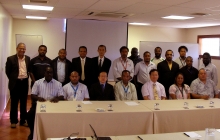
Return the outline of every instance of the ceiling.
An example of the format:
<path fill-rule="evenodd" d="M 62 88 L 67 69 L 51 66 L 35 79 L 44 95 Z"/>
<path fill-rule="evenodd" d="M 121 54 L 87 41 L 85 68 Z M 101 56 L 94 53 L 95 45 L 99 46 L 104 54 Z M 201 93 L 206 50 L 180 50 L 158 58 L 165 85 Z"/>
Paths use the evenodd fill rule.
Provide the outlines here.
<path fill-rule="evenodd" d="M 111 21 L 134 22 L 139 22 L 150 23 L 150 26 L 170 27 L 177 28 L 190 28 L 212 26 L 220 25 L 220 0 L 49 0 L 47 4 L 41 3 L 34 3 L 29 0 L 0 0 L 1 5 L 10 13 L 13 18 L 25 19 L 25 16 L 29 15 L 38 16 L 45 16 L 49 18 L 66 18 L 85 19 L 106 20 Z M 54 6 L 53 11 L 44 11 L 26 10 L 22 9 L 22 4 L 41 5 L 50 6 Z M 177 20 L 163 19 L 160 17 L 168 16 L 170 15 L 193 16 L 196 18 L 185 20 Z M 191 15 L 195 13 L 204 13 L 207 15 Z"/>

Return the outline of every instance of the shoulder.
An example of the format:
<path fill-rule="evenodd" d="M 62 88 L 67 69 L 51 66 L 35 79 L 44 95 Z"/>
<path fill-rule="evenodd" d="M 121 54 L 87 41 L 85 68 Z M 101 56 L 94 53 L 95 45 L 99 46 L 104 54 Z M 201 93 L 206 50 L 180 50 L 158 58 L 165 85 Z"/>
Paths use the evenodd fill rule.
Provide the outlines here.
<path fill-rule="evenodd" d="M 107 83 L 106 82 L 106 87 L 110 88 L 114 88 L 113 87 L 111 84 Z"/>
<path fill-rule="evenodd" d="M 111 62 L 111 60 L 109 58 L 105 57 L 104 60 L 105 61 Z"/>
<path fill-rule="evenodd" d="M 98 60 L 98 56 L 91 58 L 93 60 Z"/>
<path fill-rule="evenodd" d="M 179 64 L 177 62 L 173 61 L 172 60 L 173 65 L 175 65 L 179 67 Z"/>
<path fill-rule="evenodd" d="M 68 88 L 69 86 L 70 88 L 70 83 L 68 83 L 64 85 L 63 88 L 64 90 Z"/>
<path fill-rule="evenodd" d="M 52 79 L 52 80 L 56 85 L 61 86 L 63 85 L 58 81 L 54 79 Z"/>
<path fill-rule="evenodd" d="M 71 61 L 67 59 L 66 58 L 66 63 L 69 64 L 71 63 Z"/>
<path fill-rule="evenodd" d="M 25 59 L 31 60 L 30 59 L 30 57 L 26 55 L 25 54 Z"/>
<path fill-rule="evenodd" d="M 57 57 L 53 59 L 52 62 L 57 62 L 58 61 L 58 57 Z"/>
<path fill-rule="evenodd" d="M 199 78 L 198 78 L 194 80 L 193 80 L 191 84 L 191 85 L 194 84 L 198 84 L 199 82 Z"/>
<path fill-rule="evenodd" d="M 129 82 L 129 85 L 133 88 L 135 88 L 135 85 L 133 83 Z"/>
<path fill-rule="evenodd" d="M 73 60 L 71 61 L 76 61 L 80 60 L 80 57 L 76 57 L 71 59 Z"/>
<path fill-rule="evenodd" d="M 46 60 L 51 61 L 53 61 L 48 57 L 46 57 L 45 56 Z"/>
<path fill-rule="evenodd" d="M 17 57 L 16 53 L 15 55 L 10 56 L 6 59 L 11 60 Z"/>
<path fill-rule="evenodd" d="M 184 83 L 184 88 L 189 88 L 189 85 L 185 84 Z"/>
<path fill-rule="evenodd" d="M 164 88 L 164 87 L 161 83 L 157 82 L 156 83 L 159 87 Z M 171 84 L 171 86 L 172 86 L 172 85 Z"/>
<path fill-rule="evenodd" d="M 79 83 L 79 87 L 84 88 L 82 89 L 86 88 L 87 90 L 87 86 L 84 84 L 83 83 Z"/>

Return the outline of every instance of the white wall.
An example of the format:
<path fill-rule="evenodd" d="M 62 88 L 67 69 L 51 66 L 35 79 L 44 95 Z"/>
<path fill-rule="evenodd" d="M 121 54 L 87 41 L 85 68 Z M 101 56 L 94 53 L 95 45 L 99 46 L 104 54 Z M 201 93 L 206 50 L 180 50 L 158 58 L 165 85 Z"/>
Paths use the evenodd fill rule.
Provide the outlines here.
<path fill-rule="evenodd" d="M 65 32 L 63 31 L 64 21 L 63 19 L 50 19 L 45 21 L 39 20 L 27 20 L 17 19 L 13 19 L 13 30 L 12 47 L 13 45 L 11 53 L 14 54 L 16 51 L 16 41 L 15 36 L 16 34 L 35 35 L 42 35 L 43 37 L 43 44 L 47 46 L 48 50 L 47 52 L 47 56 L 52 59 L 53 59 L 56 57 L 57 57 L 59 49 L 64 48 L 65 46 Z M 31 48 L 31 46 L 27 46 L 26 45 L 27 49 L 31 49 L 32 51 L 37 52 L 38 50 L 38 48 Z"/>
<path fill-rule="evenodd" d="M 139 26 L 129 25 L 128 30 L 128 46 L 130 50 L 132 47 L 136 47 L 139 48 L 139 42 L 142 41 L 146 41 L 171 42 L 186 42 L 185 40 L 186 34 L 186 30 L 184 29 L 171 28 L 159 27 L 140 26 Z M 178 45 L 177 47 L 179 47 Z"/>
<path fill-rule="evenodd" d="M 11 43 L 12 31 L 12 18 L 4 8 L 3 8 L 0 3 L 0 57 L 0 65 L 1 69 L 0 80 L 0 119 L 2 115 L 5 107 L 6 107 L 7 102 L 9 98 L 8 85 L 8 78 L 6 77 L 5 70 L 5 63 L 7 58 L 10 54 Z"/>

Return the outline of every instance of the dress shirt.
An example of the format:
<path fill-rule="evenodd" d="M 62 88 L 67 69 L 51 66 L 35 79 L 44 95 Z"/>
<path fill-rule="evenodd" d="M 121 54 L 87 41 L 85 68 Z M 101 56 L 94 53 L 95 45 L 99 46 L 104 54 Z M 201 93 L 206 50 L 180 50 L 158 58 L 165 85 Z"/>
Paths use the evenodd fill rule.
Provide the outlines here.
<path fill-rule="evenodd" d="M 18 56 L 19 71 L 18 78 L 19 79 L 27 78 L 28 77 L 27 72 L 26 64 L 25 60 L 25 56 L 24 55 L 22 59 L 21 60 Z"/>
<path fill-rule="evenodd" d="M 156 65 L 152 62 L 149 63 L 148 66 L 146 65 L 144 61 L 137 63 L 135 67 L 135 70 L 134 75 L 137 75 L 137 81 L 140 83 L 144 84 L 148 81 L 150 80 L 149 74 L 150 70 L 155 69 L 156 69 Z"/>
<path fill-rule="evenodd" d="M 137 100 L 137 95 L 135 85 L 130 82 L 127 83 L 129 84 L 125 87 L 122 81 L 118 82 L 117 82 L 114 87 L 115 99 L 118 100 L 122 100 L 120 101 L 127 100 Z M 127 94 L 126 92 L 127 89 Z"/>
<path fill-rule="evenodd" d="M 114 59 L 113 66 L 113 71 L 114 79 L 115 81 L 119 81 L 117 78 L 122 76 L 122 72 L 123 70 L 127 70 L 130 71 L 130 76 L 133 77 L 134 73 L 134 66 L 133 61 L 127 58 L 125 62 L 123 61 L 121 57 L 117 58 L 115 61 Z"/>
<path fill-rule="evenodd" d="M 170 86 L 169 90 L 169 94 L 175 94 L 177 99 L 187 99 L 187 94 L 190 93 L 190 87 L 188 85 L 184 84 L 184 89 L 181 87 L 179 87 L 175 84 L 174 84 Z"/>
<path fill-rule="evenodd" d="M 64 95 L 63 92 L 62 84 L 54 79 L 53 79 L 49 82 L 46 81 L 45 78 L 44 78 L 37 80 L 34 84 L 32 88 L 32 94 L 34 95 L 38 95 L 36 96 L 41 97 L 47 100 L 51 100 L 53 98 L 58 96 L 62 96 Z"/>
<path fill-rule="evenodd" d="M 66 60 L 62 61 L 61 62 L 59 58 L 58 57 L 57 64 L 57 77 L 59 82 L 63 83 L 65 80 L 65 70 Z"/>
<path fill-rule="evenodd" d="M 98 57 L 98 66 L 100 62 L 100 58 L 102 60 L 101 63 L 101 67 L 103 65 L 104 59 L 105 57 L 103 55 L 103 58 Z"/>
<path fill-rule="evenodd" d="M 218 90 L 215 84 L 212 80 L 208 79 L 207 79 L 205 84 L 198 78 L 196 79 L 192 82 L 192 83 L 190 87 L 191 91 L 191 93 L 193 93 L 201 95 L 209 95 L 210 98 L 214 98 L 214 95 L 218 94 Z"/>
<path fill-rule="evenodd" d="M 89 94 L 88 91 L 87 86 L 79 82 L 78 83 L 75 87 L 70 81 L 69 83 L 63 86 L 64 94 L 64 99 L 69 100 L 83 101 L 85 98 L 89 98 Z M 76 89 L 77 87 L 78 85 L 78 89 L 77 89 L 75 98 L 74 99 L 74 94 L 75 90 L 74 92 L 73 87 Z"/>
<path fill-rule="evenodd" d="M 185 59 L 184 61 L 181 57 L 178 57 L 175 61 L 179 66 L 180 69 L 186 65 Z"/>
<path fill-rule="evenodd" d="M 210 63 L 205 67 L 206 66 L 202 63 L 199 68 L 199 70 L 202 68 L 204 68 L 207 74 L 207 79 L 212 79 L 210 80 L 214 81 L 214 82 L 217 87 L 218 82 L 218 78 L 217 69 L 215 65 L 211 63 Z"/>
<path fill-rule="evenodd" d="M 83 59 L 84 61 L 84 65 L 86 62 L 86 58 L 87 57 L 83 58 L 80 57 L 81 62 Z"/>
<path fill-rule="evenodd" d="M 150 80 L 150 81 L 147 82 L 143 85 L 141 90 L 142 92 L 143 97 L 146 96 L 151 100 L 155 100 L 154 99 L 153 84 L 156 84 L 156 88 L 158 95 L 158 97 L 161 101 L 161 97 L 166 97 L 165 89 L 163 85 L 158 82 L 154 83 Z"/>
<path fill-rule="evenodd" d="M 157 64 L 165 60 L 165 59 L 161 57 L 158 59 L 155 57 L 151 59 L 151 63 L 152 61 L 157 67 Z"/>

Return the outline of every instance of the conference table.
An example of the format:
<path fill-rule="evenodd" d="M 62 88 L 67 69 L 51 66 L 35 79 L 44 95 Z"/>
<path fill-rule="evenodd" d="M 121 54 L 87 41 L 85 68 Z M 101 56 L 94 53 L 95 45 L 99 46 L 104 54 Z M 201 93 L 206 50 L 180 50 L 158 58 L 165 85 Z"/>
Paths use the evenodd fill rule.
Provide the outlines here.
<path fill-rule="evenodd" d="M 38 102 L 36 111 L 34 135 L 34 140 L 45 140 L 46 138 L 59 137 L 66 137 L 75 132 L 79 132 L 79 137 L 89 137 L 94 134 L 89 126 L 90 123 L 93 126 L 98 136 L 113 136 L 130 135 L 168 133 L 175 132 L 192 131 L 203 130 L 208 127 L 216 128 L 220 128 L 219 118 L 220 114 L 220 99 L 214 99 L 207 100 L 199 99 L 192 99 L 190 100 L 152 100 L 144 101 L 140 100 L 131 102 L 132 103 L 136 103 L 136 105 L 128 105 L 123 101 L 91 101 L 92 104 L 86 104 L 76 101 L 61 101 L 58 103 L 43 102 Z M 95 108 L 102 108 L 107 109 L 108 104 L 113 104 L 113 111 L 97 112 Z M 46 112 L 40 112 L 40 104 L 46 104 Z M 82 112 L 77 112 L 75 107 L 80 103 L 82 106 Z M 159 103 L 160 110 L 154 110 L 154 103 Z M 184 109 L 183 106 L 184 102 L 188 103 L 188 109 Z M 210 100 L 214 102 L 214 107 L 209 107 Z M 197 108 L 197 106 L 203 106 L 203 108 Z"/>
<path fill-rule="evenodd" d="M 98 136 L 109 136 L 113 135 L 115 136 L 119 135 L 142 134 L 153 133 L 153 112 L 142 104 L 132 105 L 128 105 L 122 101 L 91 101 L 92 104 L 88 104 L 88 102 L 74 101 L 61 101 L 58 103 L 52 103 L 48 101 L 46 102 L 38 102 L 37 104 L 35 120 L 34 135 L 34 140 L 44 140 L 50 137 L 65 137 L 69 136 L 72 132 L 79 132 L 79 136 L 88 137 L 94 134 L 93 133 L 89 125 L 90 123 L 95 130 Z M 46 112 L 40 112 L 40 107 L 42 104 L 46 105 Z M 77 112 L 76 107 L 79 103 L 82 107 L 82 112 Z M 113 111 L 107 111 L 109 103 L 113 105 Z M 102 108 L 107 110 L 104 112 L 97 112 L 96 109 L 98 108 Z"/>

